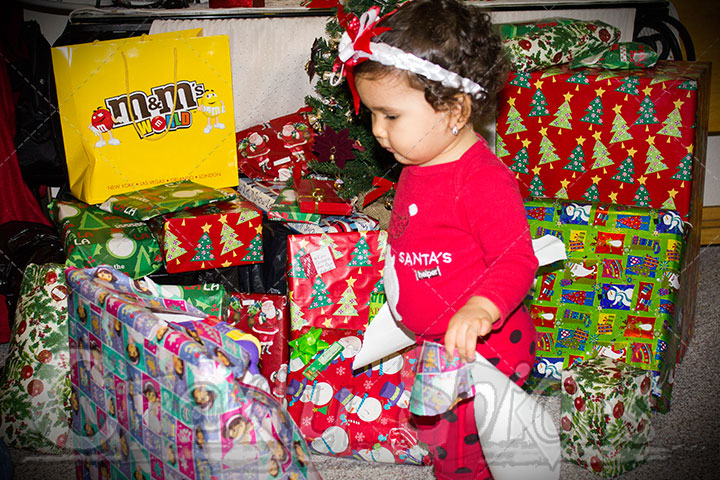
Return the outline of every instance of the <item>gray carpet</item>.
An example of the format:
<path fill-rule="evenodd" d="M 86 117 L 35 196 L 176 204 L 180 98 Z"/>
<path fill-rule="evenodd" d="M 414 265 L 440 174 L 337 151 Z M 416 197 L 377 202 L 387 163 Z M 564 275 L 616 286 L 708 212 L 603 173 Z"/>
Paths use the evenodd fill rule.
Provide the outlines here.
<path fill-rule="evenodd" d="M 654 480 L 713 479 L 719 478 L 717 460 L 720 443 L 720 339 L 720 245 L 702 249 L 698 259 L 701 270 L 697 301 L 697 313 L 695 334 L 684 361 L 677 367 L 671 409 L 667 414 L 652 413 L 651 455 L 647 463 L 619 477 L 623 480 L 650 479 Z M 348 459 L 314 456 L 314 462 L 324 480 L 368 479 L 379 480 L 422 480 L 434 478 L 432 468 L 374 464 Z M 12 450 L 16 471 L 15 480 L 72 480 L 75 476 L 73 462 L 66 457 L 41 456 L 18 450 Z M 569 463 L 562 463 L 561 479 L 599 479 L 595 474 Z M 543 396 L 540 400 L 557 421 L 559 414 L 559 398 Z M 4 358 L 6 348 L 0 349 L 0 358 Z"/>

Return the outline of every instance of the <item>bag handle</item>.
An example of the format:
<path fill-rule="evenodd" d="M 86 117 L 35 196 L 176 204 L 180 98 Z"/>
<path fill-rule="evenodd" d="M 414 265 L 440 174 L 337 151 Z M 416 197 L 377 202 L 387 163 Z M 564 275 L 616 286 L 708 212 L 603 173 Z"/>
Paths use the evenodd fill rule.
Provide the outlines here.
<path fill-rule="evenodd" d="M 123 60 L 125 72 L 126 94 L 128 113 L 135 129 L 139 132 L 139 128 L 133 115 L 131 101 L 129 95 L 130 87 L 128 62 L 124 51 L 121 53 Z M 178 63 L 177 56 L 177 47 L 173 47 L 173 85 L 172 108 L 170 118 L 171 122 L 174 116 L 177 97 L 177 67 Z M 150 138 L 140 136 L 141 139 L 147 139 L 152 141 L 156 141 L 161 139 L 169 132 L 170 122 L 167 122 L 165 129 L 160 135 L 154 135 Z"/>

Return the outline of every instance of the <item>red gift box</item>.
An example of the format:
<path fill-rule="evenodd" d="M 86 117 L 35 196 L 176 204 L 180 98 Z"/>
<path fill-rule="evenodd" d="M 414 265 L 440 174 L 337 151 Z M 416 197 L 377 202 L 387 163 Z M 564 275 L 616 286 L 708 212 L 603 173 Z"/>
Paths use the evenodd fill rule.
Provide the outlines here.
<path fill-rule="evenodd" d="M 383 293 L 382 272 L 387 235 L 386 230 L 373 231 L 302 235 L 292 235 L 288 237 L 288 259 L 287 280 L 290 296 L 291 329 L 298 330 L 306 325 L 321 327 L 335 323 L 349 329 L 363 329 L 370 317 L 373 294 Z"/>
<path fill-rule="evenodd" d="M 701 180 L 692 178 L 696 144 L 698 84 L 708 66 L 682 62 L 659 62 L 656 68 L 632 70 L 570 69 L 565 66 L 531 72 L 511 74 L 509 82 L 501 93 L 499 115 L 496 127 L 496 153 L 516 174 L 524 197 L 545 197 L 584 201 L 594 201 L 678 211 L 685 220 L 689 218 L 692 182 Z"/>
<path fill-rule="evenodd" d="M 307 118 L 308 108 L 304 108 L 295 113 L 276 118 L 265 123 L 240 131 L 236 133 L 238 156 L 238 168 L 246 176 L 254 179 L 270 181 L 285 180 L 290 178 L 293 170 L 299 169 L 302 174 L 307 173 L 307 163 L 315 158 L 312 149 L 314 138 L 313 131 Z"/>
<path fill-rule="evenodd" d="M 352 360 L 359 350 L 367 324 L 384 301 L 382 275 L 387 234 L 384 230 L 310 235 L 295 235 L 288 237 L 288 281 L 291 321 L 291 349 L 286 397 L 289 413 L 300 427 L 314 452 L 338 456 L 350 456 L 369 461 L 421 464 L 429 462 L 426 451 L 418 445 L 416 431 L 409 423 L 408 402 L 414 376 L 415 350 L 411 349 L 353 372 Z"/>
<path fill-rule="evenodd" d="M 173 273 L 217 268 L 263 262 L 262 228 L 262 212 L 249 201 L 233 200 L 194 208 L 150 219 L 149 224 L 157 236 L 162 249 L 167 273 Z"/>
<path fill-rule="evenodd" d="M 261 344 L 260 361 L 260 372 L 269 382 L 272 394 L 280 399 L 284 398 L 287 385 L 287 373 L 289 357 L 289 348 L 288 344 L 290 323 L 287 299 L 285 295 L 230 292 L 229 297 L 228 313 L 225 321 L 237 328 L 256 337 Z"/>
<path fill-rule="evenodd" d="M 296 182 L 297 197 L 300 211 L 304 213 L 310 213 L 332 215 L 349 215 L 354 211 L 351 203 L 339 197 L 335 189 L 333 181 L 325 180 L 311 179 L 301 179 Z"/>

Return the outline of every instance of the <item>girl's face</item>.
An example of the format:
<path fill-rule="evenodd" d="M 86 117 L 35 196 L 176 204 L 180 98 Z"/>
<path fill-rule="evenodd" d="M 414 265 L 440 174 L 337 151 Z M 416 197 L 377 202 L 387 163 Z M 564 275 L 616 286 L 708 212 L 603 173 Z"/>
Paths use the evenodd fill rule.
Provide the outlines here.
<path fill-rule="evenodd" d="M 363 75 L 356 77 L 356 86 L 362 102 L 372 113 L 372 131 L 381 146 L 391 152 L 399 163 L 406 165 L 419 165 L 428 166 L 456 161 L 469 148 L 461 140 L 467 140 L 465 135 L 454 135 L 450 132 L 457 123 L 457 116 L 448 111 L 436 111 L 425 99 L 424 92 L 411 87 L 404 76 L 391 74 L 376 78 Z M 463 133 L 471 130 L 462 128 Z M 458 124 L 458 129 L 464 125 Z"/>

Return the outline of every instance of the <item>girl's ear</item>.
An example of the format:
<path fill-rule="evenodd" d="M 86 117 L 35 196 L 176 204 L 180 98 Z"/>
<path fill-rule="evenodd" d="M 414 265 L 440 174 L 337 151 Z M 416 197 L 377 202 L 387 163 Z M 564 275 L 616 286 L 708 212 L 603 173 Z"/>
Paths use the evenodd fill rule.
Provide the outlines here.
<path fill-rule="evenodd" d="M 472 109 L 472 102 L 470 96 L 466 94 L 457 94 L 455 97 L 455 102 L 452 111 L 455 116 L 455 120 L 454 124 L 460 128 L 465 126 L 471 117 Z"/>

